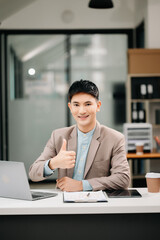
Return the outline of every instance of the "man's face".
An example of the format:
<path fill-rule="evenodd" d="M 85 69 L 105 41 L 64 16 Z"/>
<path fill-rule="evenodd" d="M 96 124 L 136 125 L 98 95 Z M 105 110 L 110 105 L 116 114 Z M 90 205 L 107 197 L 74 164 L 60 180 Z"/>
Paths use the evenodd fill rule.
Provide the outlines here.
<path fill-rule="evenodd" d="M 77 123 L 78 127 L 81 131 L 86 132 L 90 131 L 95 127 L 96 123 L 96 113 L 100 110 L 101 102 L 97 100 L 92 95 L 85 93 L 80 93 L 76 94 L 72 97 L 71 102 L 68 103 L 68 107 L 69 107 L 72 114 L 74 118 Z"/>

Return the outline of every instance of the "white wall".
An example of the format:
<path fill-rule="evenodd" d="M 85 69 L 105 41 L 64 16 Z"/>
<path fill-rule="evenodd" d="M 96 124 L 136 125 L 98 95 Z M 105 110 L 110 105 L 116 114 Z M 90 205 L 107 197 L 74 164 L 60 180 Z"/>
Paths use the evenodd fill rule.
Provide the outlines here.
<path fill-rule="evenodd" d="M 80 29 L 111 28 L 133 28 L 135 25 L 135 1 L 131 0 L 113 0 L 115 8 L 111 9 L 92 9 L 88 8 L 89 0 L 37 0 L 31 4 L 5 20 L 4 20 L 0 26 L 0 28 L 9 29 L 68 29 Z M 67 18 L 67 20 L 63 20 L 63 18 Z"/>
<path fill-rule="evenodd" d="M 148 0 L 146 20 L 146 48 L 160 48 L 160 30 L 159 32 L 160 24 L 160 1 L 158 0 Z"/>
<path fill-rule="evenodd" d="M 146 0 L 134 0 L 135 2 L 135 26 L 138 26 L 142 21 L 146 19 L 147 13 L 146 15 L 147 11 L 147 5 L 148 1 Z"/>

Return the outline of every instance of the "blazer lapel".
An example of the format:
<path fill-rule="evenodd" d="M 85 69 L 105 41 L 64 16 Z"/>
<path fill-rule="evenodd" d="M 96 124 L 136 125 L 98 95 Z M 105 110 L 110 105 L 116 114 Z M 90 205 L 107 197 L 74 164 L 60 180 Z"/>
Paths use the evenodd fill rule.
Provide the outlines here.
<path fill-rule="evenodd" d="M 68 141 L 68 151 L 73 151 L 77 152 L 77 128 L 75 125 L 75 127 L 71 133 L 69 138 Z M 69 168 L 71 169 L 67 169 L 67 176 L 71 178 L 72 178 L 74 170 L 74 168 Z"/>
<path fill-rule="evenodd" d="M 100 144 L 100 141 L 99 143 L 98 139 L 100 136 L 100 126 L 98 122 L 97 121 L 97 125 L 92 139 L 89 150 L 88 155 L 86 161 L 86 163 L 84 175 L 84 180 L 92 164 L 96 153 Z"/>

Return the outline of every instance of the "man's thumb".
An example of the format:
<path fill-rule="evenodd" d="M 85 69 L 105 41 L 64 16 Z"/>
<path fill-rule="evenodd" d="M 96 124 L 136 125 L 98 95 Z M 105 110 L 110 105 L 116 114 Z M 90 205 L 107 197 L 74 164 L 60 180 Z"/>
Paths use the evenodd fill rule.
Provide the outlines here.
<path fill-rule="evenodd" d="M 62 145 L 61 150 L 66 151 L 66 146 L 67 144 L 66 139 L 63 139 L 63 141 Z"/>

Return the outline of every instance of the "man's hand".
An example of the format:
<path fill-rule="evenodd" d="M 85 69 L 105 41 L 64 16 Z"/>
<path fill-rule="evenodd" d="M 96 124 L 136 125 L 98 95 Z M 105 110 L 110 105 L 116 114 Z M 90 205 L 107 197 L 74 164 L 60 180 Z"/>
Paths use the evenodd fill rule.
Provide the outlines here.
<path fill-rule="evenodd" d="M 66 144 L 67 144 L 65 139 L 63 139 L 63 143 L 61 148 L 59 152 L 56 157 L 52 158 L 49 163 L 49 167 L 52 169 L 60 168 L 64 169 L 73 168 L 75 165 L 76 153 L 73 151 L 67 151 L 66 148 Z"/>
<path fill-rule="evenodd" d="M 79 181 L 68 177 L 64 177 L 60 179 L 57 179 L 57 187 L 61 189 L 63 191 L 72 192 L 81 191 L 83 190 L 83 186 L 82 181 Z"/>

